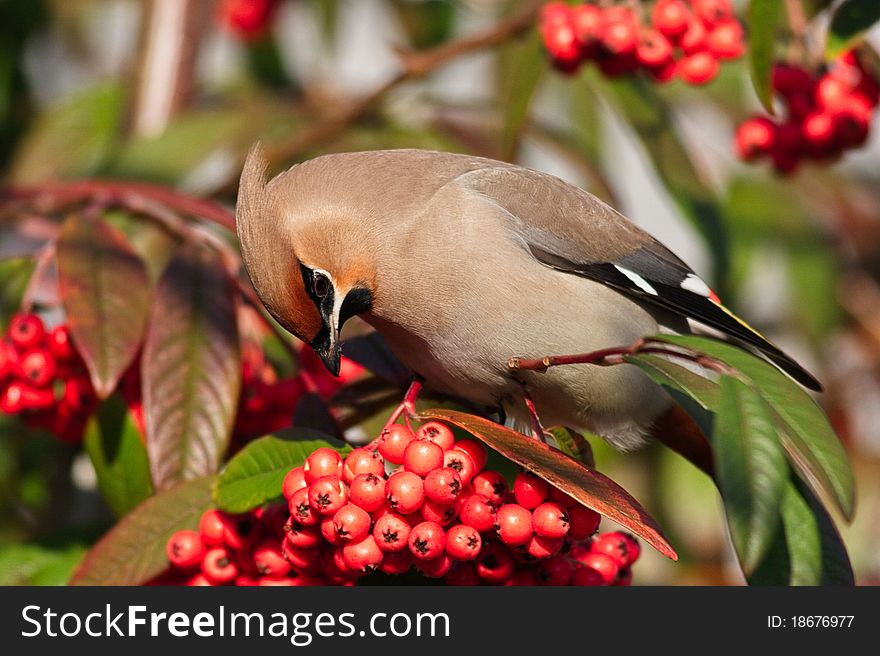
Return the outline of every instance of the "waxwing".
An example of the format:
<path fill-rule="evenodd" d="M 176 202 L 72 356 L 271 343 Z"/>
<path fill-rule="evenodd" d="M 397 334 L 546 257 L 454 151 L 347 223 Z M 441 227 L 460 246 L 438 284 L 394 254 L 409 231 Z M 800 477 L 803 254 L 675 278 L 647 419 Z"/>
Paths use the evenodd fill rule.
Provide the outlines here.
<path fill-rule="evenodd" d="M 250 152 L 241 176 L 236 216 L 244 263 L 254 286 L 270 313 L 288 330 L 314 348 L 332 374 L 338 373 L 340 362 L 339 332 L 345 321 L 356 314 L 374 327 L 404 364 L 435 388 L 499 410 L 528 427 L 527 394 L 544 424 L 591 430 L 623 450 L 638 446 L 651 423 L 672 406 L 672 399 L 633 365 L 556 367 L 545 372 L 510 370 L 509 358 L 581 353 L 630 344 L 642 337 L 663 332 L 687 333 L 697 324 L 762 354 L 805 386 L 820 389 L 813 376 L 724 307 L 706 284 L 671 251 L 598 198 L 551 175 L 484 158 L 419 150 L 395 150 L 325 155 L 295 166 L 267 182 L 265 160 L 258 145 Z"/>

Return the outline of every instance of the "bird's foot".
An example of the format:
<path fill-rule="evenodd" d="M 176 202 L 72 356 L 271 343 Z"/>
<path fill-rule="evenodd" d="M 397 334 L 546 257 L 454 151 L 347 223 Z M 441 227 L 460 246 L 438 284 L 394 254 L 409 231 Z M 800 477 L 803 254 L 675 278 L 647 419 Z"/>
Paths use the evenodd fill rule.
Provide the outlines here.
<path fill-rule="evenodd" d="M 546 432 L 540 420 L 533 400 L 523 384 L 523 399 L 529 414 L 530 424 L 532 435 L 533 438 L 546 443 Z"/>
<path fill-rule="evenodd" d="M 401 402 L 388 419 L 384 427 L 386 429 L 397 422 L 402 415 L 406 424 L 411 429 L 411 419 L 417 419 L 419 416 L 416 410 L 415 403 L 421 391 L 424 382 L 422 378 L 418 376 L 414 376 Z"/>

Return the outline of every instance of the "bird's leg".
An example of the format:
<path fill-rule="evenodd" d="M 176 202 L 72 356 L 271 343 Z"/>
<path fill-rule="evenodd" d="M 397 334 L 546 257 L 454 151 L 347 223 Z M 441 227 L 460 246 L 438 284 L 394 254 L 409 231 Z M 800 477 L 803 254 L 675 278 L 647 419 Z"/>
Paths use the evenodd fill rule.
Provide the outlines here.
<path fill-rule="evenodd" d="M 523 399 L 529 414 L 530 424 L 533 439 L 538 439 L 546 443 L 545 431 L 536 410 L 535 404 L 528 391 L 524 383 L 522 386 Z"/>
<path fill-rule="evenodd" d="M 385 425 L 385 429 L 394 424 L 402 414 L 407 425 L 411 429 L 411 419 L 418 416 L 416 411 L 415 404 L 424 382 L 421 377 L 415 375 L 412 379 L 403 399 L 391 415 Z"/>

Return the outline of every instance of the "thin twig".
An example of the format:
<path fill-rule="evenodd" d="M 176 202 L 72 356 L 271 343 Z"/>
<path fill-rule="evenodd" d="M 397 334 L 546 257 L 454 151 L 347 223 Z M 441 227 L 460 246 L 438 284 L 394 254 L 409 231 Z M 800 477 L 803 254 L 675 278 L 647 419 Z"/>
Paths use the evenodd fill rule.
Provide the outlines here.
<path fill-rule="evenodd" d="M 508 368 L 512 370 L 535 371 L 542 373 L 551 367 L 578 364 L 589 364 L 597 366 L 612 366 L 625 363 L 627 357 L 639 354 L 656 354 L 689 361 L 721 374 L 729 375 L 735 372 L 729 366 L 718 360 L 704 354 L 677 350 L 662 343 L 640 340 L 629 346 L 608 348 L 582 354 L 547 356 L 535 359 L 512 357 L 508 362 Z"/>

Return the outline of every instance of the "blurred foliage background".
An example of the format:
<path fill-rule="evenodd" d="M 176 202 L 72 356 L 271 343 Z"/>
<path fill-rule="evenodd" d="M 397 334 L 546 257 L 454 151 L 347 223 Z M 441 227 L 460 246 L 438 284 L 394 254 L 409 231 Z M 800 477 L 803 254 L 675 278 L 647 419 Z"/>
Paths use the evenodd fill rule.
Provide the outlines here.
<path fill-rule="evenodd" d="M 281 0 L 266 32 L 245 38 L 218 19 L 224 3 L 196 0 L 0 0 L 0 158 L 6 185 L 28 186 L 93 176 L 160 183 L 231 205 L 243 156 L 255 139 L 264 141 L 275 169 L 325 152 L 410 147 L 457 151 L 504 159 L 553 173 L 606 199 L 688 261 L 738 313 L 801 360 L 827 385 L 821 400 L 852 455 L 859 484 L 856 522 L 842 528 L 860 584 L 880 583 L 880 269 L 880 141 L 877 137 L 833 166 L 806 167 L 787 179 L 736 161 L 730 144 L 736 123 L 759 109 L 745 59 L 723 67 L 720 77 L 707 87 L 655 86 L 644 80 L 607 81 L 592 66 L 569 78 L 552 71 L 532 21 L 519 19 L 532 3 L 489 0 Z M 96 490 L 93 466 L 81 451 L 0 415 L 0 583 L 62 583 L 85 549 L 113 520 Z M 726 537 L 721 504 L 711 480 L 670 450 L 652 447 L 624 455 L 596 444 L 598 467 L 623 485 L 657 517 L 682 557 L 675 564 L 648 550 L 636 575 L 636 584 L 729 584 L 742 582 Z M 18 257 L 36 236 L 2 232 L 0 246 L 0 322 L 16 310 L 32 260 Z M 805 3 L 808 14 L 828 3 Z"/>

